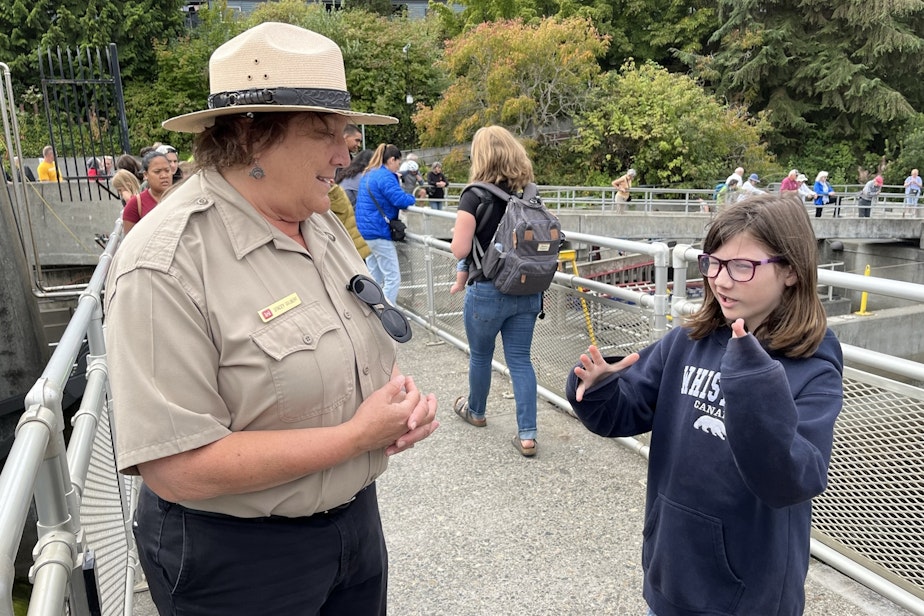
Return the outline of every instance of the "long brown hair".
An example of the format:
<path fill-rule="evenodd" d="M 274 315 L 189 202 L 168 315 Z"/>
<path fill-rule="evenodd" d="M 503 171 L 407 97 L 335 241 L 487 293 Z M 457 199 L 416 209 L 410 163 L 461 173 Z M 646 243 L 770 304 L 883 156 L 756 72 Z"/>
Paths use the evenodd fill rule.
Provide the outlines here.
<path fill-rule="evenodd" d="M 768 349 L 782 352 L 785 356 L 794 358 L 811 356 L 817 349 L 825 335 L 827 326 L 825 311 L 817 294 L 817 241 L 806 211 L 800 199 L 792 193 L 754 196 L 738 202 L 719 213 L 711 224 L 703 244 L 703 251 L 711 254 L 739 234 L 746 233 L 765 246 L 771 255 L 782 257 L 785 262 L 770 265 L 774 267 L 791 267 L 797 279 L 796 283 L 784 288 L 781 302 L 753 333 Z M 702 308 L 684 322 L 692 339 L 701 339 L 727 324 L 718 301 L 704 277 L 704 299 Z"/>

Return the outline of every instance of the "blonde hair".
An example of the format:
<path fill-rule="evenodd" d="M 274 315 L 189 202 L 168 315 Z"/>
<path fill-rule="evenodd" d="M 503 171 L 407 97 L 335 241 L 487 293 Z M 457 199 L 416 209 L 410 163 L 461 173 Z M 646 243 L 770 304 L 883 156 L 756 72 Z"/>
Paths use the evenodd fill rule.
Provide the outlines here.
<path fill-rule="evenodd" d="M 137 177 L 131 172 L 125 169 L 119 169 L 114 175 L 111 181 L 111 185 L 119 195 L 124 189 L 134 195 L 138 195 L 141 191 L 141 186 Z"/>
<path fill-rule="evenodd" d="M 471 161 L 470 182 L 482 181 L 494 184 L 505 183 L 512 192 L 521 192 L 527 184 L 534 181 L 532 164 L 524 147 L 507 129 L 499 126 L 488 126 L 479 129 L 474 135 L 471 148 Z"/>
<path fill-rule="evenodd" d="M 827 327 L 826 314 L 817 293 L 817 270 L 818 264 L 817 241 L 807 213 L 799 197 L 791 193 L 757 195 L 738 202 L 720 212 L 711 224 L 703 243 L 703 252 L 712 253 L 739 235 L 745 233 L 764 246 L 771 255 L 781 257 L 784 261 L 769 265 L 776 268 L 790 267 L 797 279 L 796 283 L 784 288 L 780 303 L 752 334 L 768 348 L 791 358 L 811 357 L 824 338 Z M 685 322 L 691 339 L 702 339 L 728 323 L 710 286 L 704 281 L 704 298 L 702 308 Z"/>

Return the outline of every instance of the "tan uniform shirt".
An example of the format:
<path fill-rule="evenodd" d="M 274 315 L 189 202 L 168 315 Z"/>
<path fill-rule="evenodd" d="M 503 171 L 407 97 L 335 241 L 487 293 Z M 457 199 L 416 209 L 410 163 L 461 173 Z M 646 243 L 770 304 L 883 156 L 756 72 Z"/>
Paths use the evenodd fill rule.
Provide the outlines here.
<path fill-rule="evenodd" d="M 370 308 L 346 290 L 351 276 L 367 271 L 346 231 L 333 213 L 315 214 L 300 224 L 309 252 L 271 225 L 218 174 L 206 170 L 189 178 L 134 228 L 116 255 L 106 287 L 107 344 L 114 401 L 118 467 L 122 472 L 137 473 L 136 464 L 203 447 L 235 431 L 295 429 L 339 425 L 352 417 L 362 400 L 389 381 L 397 349 Z M 384 471 L 387 462 L 381 450 L 283 485 L 253 493 L 182 503 L 186 507 L 244 517 L 309 515 L 342 504 Z"/>

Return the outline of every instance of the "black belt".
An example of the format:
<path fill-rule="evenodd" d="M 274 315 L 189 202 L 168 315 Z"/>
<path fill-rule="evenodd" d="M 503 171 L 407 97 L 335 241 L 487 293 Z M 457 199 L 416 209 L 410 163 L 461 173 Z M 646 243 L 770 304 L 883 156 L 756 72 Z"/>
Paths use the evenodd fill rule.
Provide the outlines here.
<path fill-rule="evenodd" d="M 193 509 L 174 503 L 166 502 L 170 504 L 181 508 L 192 515 L 228 520 L 261 523 L 297 523 L 309 520 L 321 519 L 333 516 L 342 512 L 349 508 L 357 499 L 361 495 L 370 487 L 366 486 L 347 501 L 341 504 L 323 511 L 315 512 L 313 515 L 293 517 L 274 515 L 249 518 L 236 516 L 215 512 Z"/>

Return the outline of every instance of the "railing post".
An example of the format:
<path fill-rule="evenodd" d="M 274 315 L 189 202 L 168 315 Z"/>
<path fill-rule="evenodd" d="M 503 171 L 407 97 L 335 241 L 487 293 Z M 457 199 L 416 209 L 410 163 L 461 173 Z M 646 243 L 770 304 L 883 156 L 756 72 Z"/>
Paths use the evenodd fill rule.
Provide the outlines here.
<path fill-rule="evenodd" d="M 652 331 L 652 336 L 655 340 L 663 337 L 667 331 L 669 307 L 668 284 L 668 277 L 670 262 L 670 250 L 667 245 L 659 242 L 655 242 L 651 245 L 657 249 L 654 253 L 654 278 L 655 282 L 654 309 Z"/>

